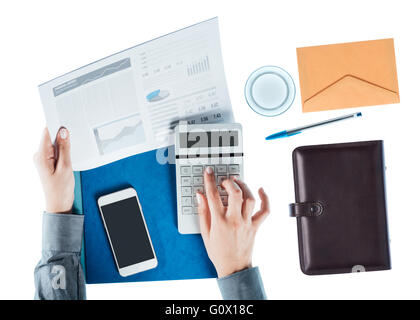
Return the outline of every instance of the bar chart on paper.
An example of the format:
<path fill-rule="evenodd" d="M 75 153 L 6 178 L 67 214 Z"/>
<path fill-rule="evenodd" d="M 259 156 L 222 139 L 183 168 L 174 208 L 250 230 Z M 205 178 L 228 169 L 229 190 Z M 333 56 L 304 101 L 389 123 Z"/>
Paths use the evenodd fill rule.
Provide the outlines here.
<path fill-rule="evenodd" d="M 175 127 L 180 119 L 187 121 L 191 124 L 219 122 L 224 121 L 230 121 L 230 110 L 226 115 L 222 107 L 226 106 L 225 94 L 218 91 L 222 88 L 214 85 L 214 74 L 217 70 L 217 65 L 221 65 L 219 61 L 220 57 L 209 44 L 213 42 L 201 35 L 192 34 L 188 45 L 172 42 L 168 43 L 165 48 L 159 47 L 144 48 L 137 56 L 138 68 L 141 85 L 145 92 L 144 96 L 155 139 L 158 141 L 162 141 L 172 134 Z"/>
<path fill-rule="evenodd" d="M 209 60 L 208 56 L 205 56 L 203 59 L 197 62 L 195 62 L 187 66 L 187 72 L 188 76 L 192 76 L 203 73 L 210 70 L 210 67 Z"/>

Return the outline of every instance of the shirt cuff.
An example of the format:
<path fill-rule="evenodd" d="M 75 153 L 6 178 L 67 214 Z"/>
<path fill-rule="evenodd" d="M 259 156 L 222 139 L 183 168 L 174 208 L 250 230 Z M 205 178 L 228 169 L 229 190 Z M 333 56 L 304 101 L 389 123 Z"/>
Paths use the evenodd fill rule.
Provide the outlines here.
<path fill-rule="evenodd" d="M 68 214 L 63 214 L 49 213 L 45 212 L 43 216 L 43 233 L 42 247 L 44 251 L 81 252 L 83 232 L 84 215 Z"/>
<path fill-rule="evenodd" d="M 258 267 L 254 267 L 238 272 L 222 278 L 217 279 L 217 280 L 223 299 L 228 300 L 262 300 L 266 299 L 266 295 L 260 274 Z"/>

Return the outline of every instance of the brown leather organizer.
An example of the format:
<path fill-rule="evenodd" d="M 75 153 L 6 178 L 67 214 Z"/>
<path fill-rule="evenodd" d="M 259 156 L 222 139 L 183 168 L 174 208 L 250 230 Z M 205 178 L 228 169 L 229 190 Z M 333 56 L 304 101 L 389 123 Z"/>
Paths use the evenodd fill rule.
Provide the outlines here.
<path fill-rule="evenodd" d="M 385 270 L 391 270 L 387 221 L 383 152 L 383 141 L 367 141 L 361 142 L 297 147 L 293 153 L 293 162 L 296 203 L 290 205 L 290 215 L 297 218 L 300 263 L 302 272 L 308 275 L 316 275 Z"/>

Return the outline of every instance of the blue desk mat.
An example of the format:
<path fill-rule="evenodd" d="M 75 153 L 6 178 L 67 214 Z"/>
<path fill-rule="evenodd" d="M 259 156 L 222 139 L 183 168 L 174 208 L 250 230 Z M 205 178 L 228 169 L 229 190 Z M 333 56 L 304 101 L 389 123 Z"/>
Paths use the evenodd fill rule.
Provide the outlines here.
<path fill-rule="evenodd" d="M 177 225 L 176 186 L 175 165 L 170 164 L 160 165 L 156 159 L 156 149 L 149 152 L 137 155 L 91 170 L 81 172 L 79 181 L 81 192 L 76 192 L 76 203 L 80 203 L 81 196 L 83 209 L 85 215 L 84 236 L 84 249 L 85 257 L 84 262 L 86 282 L 90 284 L 97 283 L 107 283 L 207 278 L 213 278 L 217 275 L 213 265 L 209 259 L 200 235 L 182 235 L 178 232 Z M 154 269 L 127 277 L 121 277 L 118 272 L 99 211 L 97 204 L 97 200 L 100 196 L 123 189 L 131 186 L 137 191 L 158 261 L 158 266 Z"/>

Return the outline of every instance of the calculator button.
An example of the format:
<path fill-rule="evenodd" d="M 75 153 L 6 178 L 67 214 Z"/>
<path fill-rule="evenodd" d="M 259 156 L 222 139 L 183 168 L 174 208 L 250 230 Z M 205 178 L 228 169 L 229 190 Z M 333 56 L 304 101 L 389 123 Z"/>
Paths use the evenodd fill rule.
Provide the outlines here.
<path fill-rule="evenodd" d="M 226 174 L 227 172 L 227 166 L 225 165 L 216 165 L 216 172 L 219 174 Z"/>
<path fill-rule="evenodd" d="M 223 181 L 227 179 L 227 176 L 218 176 L 217 179 L 217 184 L 220 185 Z"/>
<path fill-rule="evenodd" d="M 190 175 L 191 173 L 191 167 L 189 166 L 181 166 L 180 171 L 182 176 L 183 175 Z"/>
<path fill-rule="evenodd" d="M 182 178 L 181 176 L 181 185 L 184 186 L 190 186 L 191 184 L 191 177 L 187 176 L 183 176 Z"/>
<path fill-rule="evenodd" d="M 192 201 L 191 197 L 182 197 L 182 206 L 190 206 L 192 205 Z"/>
<path fill-rule="evenodd" d="M 183 207 L 182 209 L 182 213 L 185 215 L 189 215 L 193 214 L 193 208 L 191 207 Z"/>
<path fill-rule="evenodd" d="M 198 207 L 194 207 L 193 209 L 193 213 L 196 214 L 200 213 L 198 211 Z"/>
<path fill-rule="evenodd" d="M 203 167 L 201 166 L 193 166 L 192 169 L 192 173 L 195 174 L 203 174 Z"/>
<path fill-rule="evenodd" d="M 197 207 L 198 205 L 198 201 L 197 196 L 194 196 L 193 199 L 194 199 L 193 203 L 194 201 L 194 206 Z"/>
<path fill-rule="evenodd" d="M 214 173 L 215 167 L 214 165 L 207 165 L 206 168 L 210 167 Z"/>
<path fill-rule="evenodd" d="M 227 195 L 227 194 L 226 190 L 221 187 L 221 186 L 216 187 L 218 188 L 218 191 L 220 195 Z"/>
<path fill-rule="evenodd" d="M 192 188 L 190 187 L 181 187 L 181 194 L 184 196 L 188 196 L 192 194 Z"/>
<path fill-rule="evenodd" d="M 239 165 L 229 165 L 229 173 L 232 174 L 239 174 Z"/>
<path fill-rule="evenodd" d="M 204 193 L 204 187 L 202 186 L 195 186 L 194 185 L 193 190 L 194 195 L 198 192 L 202 193 L 203 195 Z"/>
<path fill-rule="evenodd" d="M 228 196 L 221 196 L 221 200 L 224 206 L 227 206 L 228 202 Z"/>
<path fill-rule="evenodd" d="M 194 176 L 193 179 L 193 184 L 196 185 L 203 185 L 204 181 L 203 183 L 203 176 Z"/>

